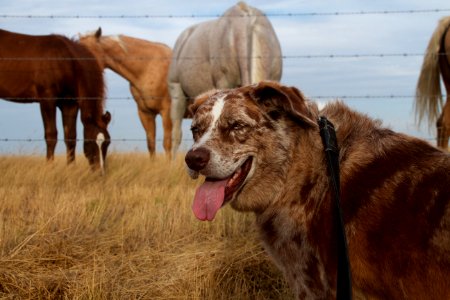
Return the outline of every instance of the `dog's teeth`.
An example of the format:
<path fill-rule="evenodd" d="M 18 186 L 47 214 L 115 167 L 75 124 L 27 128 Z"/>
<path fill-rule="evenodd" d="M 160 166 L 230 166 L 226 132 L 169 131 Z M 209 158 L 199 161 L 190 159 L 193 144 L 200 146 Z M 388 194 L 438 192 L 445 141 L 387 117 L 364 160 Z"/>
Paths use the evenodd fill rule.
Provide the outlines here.
<path fill-rule="evenodd" d="M 228 183 L 228 185 L 231 185 L 235 182 L 242 170 L 240 167 L 233 175 L 230 179 Z"/>
<path fill-rule="evenodd" d="M 233 174 L 232 179 L 233 181 L 238 177 L 241 172 L 241 168 L 240 168 Z"/>

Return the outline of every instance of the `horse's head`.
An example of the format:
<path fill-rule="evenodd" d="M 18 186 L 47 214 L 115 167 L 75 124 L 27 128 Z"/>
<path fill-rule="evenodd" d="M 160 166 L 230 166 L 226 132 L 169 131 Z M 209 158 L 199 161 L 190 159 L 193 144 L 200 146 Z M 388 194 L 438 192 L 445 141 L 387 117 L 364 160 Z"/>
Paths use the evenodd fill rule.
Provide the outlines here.
<path fill-rule="evenodd" d="M 96 124 L 92 124 L 84 127 L 84 151 L 85 155 L 88 160 L 91 167 L 94 170 L 100 169 L 103 175 L 105 171 L 105 163 L 107 152 L 108 147 L 110 143 L 110 136 L 107 127 L 111 119 L 111 116 L 109 112 L 106 112 Z"/>

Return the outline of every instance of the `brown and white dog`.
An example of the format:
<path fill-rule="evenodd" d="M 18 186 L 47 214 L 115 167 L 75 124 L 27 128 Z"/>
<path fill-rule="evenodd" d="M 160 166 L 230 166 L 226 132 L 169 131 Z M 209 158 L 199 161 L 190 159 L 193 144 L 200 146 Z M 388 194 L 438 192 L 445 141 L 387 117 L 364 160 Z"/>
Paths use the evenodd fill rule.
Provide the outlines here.
<path fill-rule="evenodd" d="M 236 210 L 254 212 L 265 248 L 284 274 L 297 299 L 327 299 L 336 297 L 337 244 L 333 197 L 322 143 L 317 122 L 319 115 L 327 118 L 335 125 L 340 155 L 341 204 L 348 242 L 354 295 L 374 299 L 450 299 L 450 156 L 421 140 L 383 128 L 380 123 L 350 109 L 340 102 L 328 104 L 320 113 L 315 104 L 306 100 L 298 89 L 273 82 L 262 82 L 255 85 L 227 90 L 211 91 L 198 97 L 191 108 L 194 115 L 192 125 L 194 145 L 185 158 L 191 176 L 195 178 L 199 173 L 207 178 L 197 190 L 193 206 L 194 213 L 200 220 L 212 220 L 219 209 L 228 202 Z"/>

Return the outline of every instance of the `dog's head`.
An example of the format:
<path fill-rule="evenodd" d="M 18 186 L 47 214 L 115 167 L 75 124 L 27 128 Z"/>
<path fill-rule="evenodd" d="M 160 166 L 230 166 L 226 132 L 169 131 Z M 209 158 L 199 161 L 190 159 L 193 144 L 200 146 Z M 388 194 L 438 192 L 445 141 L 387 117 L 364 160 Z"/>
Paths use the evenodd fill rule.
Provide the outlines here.
<path fill-rule="evenodd" d="M 234 209 L 256 211 L 263 208 L 277 189 L 277 181 L 281 179 L 289 154 L 294 128 L 317 128 L 315 115 L 299 90 L 293 87 L 286 87 L 274 82 L 265 81 L 258 84 L 227 90 L 214 90 L 198 96 L 190 108 L 193 115 L 191 130 L 195 141 L 185 158 L 191 177 L 196 178 L 199 173 L 206 177 L 205 182 L 197 190 L 193 206 L 194 213 L 200 220 L 212 220 L 217 212 L 226 202 L 230 202 Z"/>

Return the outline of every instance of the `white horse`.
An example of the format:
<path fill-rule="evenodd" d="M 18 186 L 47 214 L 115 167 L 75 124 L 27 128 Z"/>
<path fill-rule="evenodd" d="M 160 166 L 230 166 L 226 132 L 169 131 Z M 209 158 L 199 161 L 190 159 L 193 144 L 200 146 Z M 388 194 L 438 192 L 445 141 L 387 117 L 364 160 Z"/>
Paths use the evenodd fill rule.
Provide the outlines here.
<path fill-rule="evenodd" d="M 174 156 L 181 142 L 182 135 L 181 124 L 183 117 L 188 117 L 187 110 L 188 101 L 207 90 L 232 88 L 256 83 L 262 80 L 270 80 L 279 81 L 282 73 L 282 64 L 281 49 L 278 39 L 270 22 L 260 10 L 249 6 L 242 1 L 225 11 L 223 16 L 217 19 L 200 23 L 192 26 L 183 31 L 177 40 L 174 49 L 168 77 L 170 95 L 172 100 L 171 111 L 171 117 L 173 126 L 172 137 L 172 148 Z"/>

